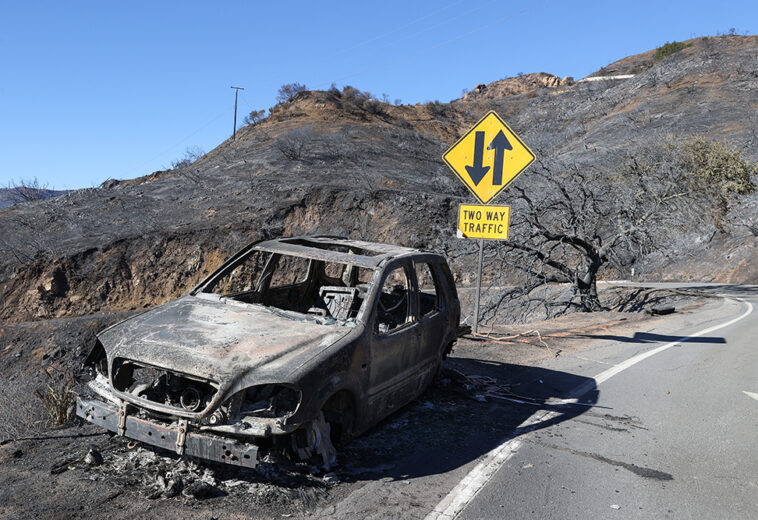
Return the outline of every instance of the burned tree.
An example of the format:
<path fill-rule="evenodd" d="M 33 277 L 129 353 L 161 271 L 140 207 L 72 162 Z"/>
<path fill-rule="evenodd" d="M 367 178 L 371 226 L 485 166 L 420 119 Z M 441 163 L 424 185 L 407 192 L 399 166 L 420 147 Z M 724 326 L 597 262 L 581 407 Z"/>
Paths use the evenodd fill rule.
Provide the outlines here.
<path fill-rule="evenodd" d="M 624 166 L 610 174 L 576 166 L 552 167 L 540 162 L 528 175 L 528 182 L 510 188 L 510 202 L 513 207 L 510 240 L 500 243 L 490 255 L 490 269 L 503 274 L 492 280 L 492 285 L 509 287 L 486 310 L 485 317 L 492 317 L 503 307 L 519 305 L 508 313 L 521 318 L 541 307 L 547 317 L 558 315 L 571 309 L 587 312 L 603 310 L 597 291 L 597 277 L 610 265 L 623 274 L 639 258 L 653 251 L 665 251 L 673 238 L 696 222 L 713 227 L 721 226 L 717 218 L 725 213 L 724 204 L 734 196 L 751 192 L 754 188 L 750 178 L 754 169 L 733 158 L 740 167 L 727 168 L 720 178 L 709 177 L 709 183 L 703 183 L 703 166 L 700 157 L 710 155 L 702 150 L 709 147 L 711 152 L 723 153 L 723 147 L 701 141 L 690 141 L 683 143 L 670 142 L 652 149 L 643 150 L 628 158 Z M 551 296 L 550 284 L 569 284 L 560 297 Z"/>

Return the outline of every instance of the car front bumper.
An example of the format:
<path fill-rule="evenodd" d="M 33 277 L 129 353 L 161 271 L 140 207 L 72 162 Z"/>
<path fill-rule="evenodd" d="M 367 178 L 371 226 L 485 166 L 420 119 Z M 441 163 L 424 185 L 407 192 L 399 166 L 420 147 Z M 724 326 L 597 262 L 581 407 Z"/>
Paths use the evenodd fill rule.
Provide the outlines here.
<path fill-rule="evenodd" d="M 252 468 L 256 467 L 258 447 L 238 440 L 192 431 L 190 426 L 185 420 L 173 425 L 166 425 L 127 414 L 128 406 L 120 408 L 114 404 L 77 397 L 76 414 L 85 420 L 119 434 L 141 442 L 194 457 L 229 464 Z"/>

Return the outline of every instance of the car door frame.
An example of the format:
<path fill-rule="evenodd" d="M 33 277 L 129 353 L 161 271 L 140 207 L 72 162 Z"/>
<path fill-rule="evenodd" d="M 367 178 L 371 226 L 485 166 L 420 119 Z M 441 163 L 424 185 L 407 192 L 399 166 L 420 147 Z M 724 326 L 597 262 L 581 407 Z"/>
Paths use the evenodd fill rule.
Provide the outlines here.
<path fill-rule="evenodd" d="M 412 258 L 402 257 L 393 260 L 382 270 L 382 274 L 374 288 L 375 293 L 369 318 L 366 323 L 370 347 L 370 361 L 367 390 L 368 407 L 376 421 L 415 398 L 413 390 L 415 383 L 414 378 L 418 371 L 420 339 L 420 330 L 417 317 L 417 304 L 415 275 Z M 410 321 L 385 333 L 378 333 L 378 309 L 380 293 L 387 278 L 398 267 L 404 268 L 408 283 L 408 301 Z"/>
<path fill-rule="evenodd" d="M 413 258 L 412 262 L 414 274 L 416 304 L 415 308 L 417 313 L 416 320 L 419 325 L 420 339 L 419 350 L 420 354 L 418 363 L 423 379 L 420 383 L 422 389 L 429 383 L 434 376 L 444 353 L 448 336 L 449 320 L 447 309 L 448 296 L 442 281 L 443 277 L 439 265 L 439 259 L 431 255 L 422 255 Z M 421 317 L 421 288 L 418 284 L 418 275 L 417 264 L 427 264 L 433 279 L 437 300 L 437 306 L 433 313 Z"/>

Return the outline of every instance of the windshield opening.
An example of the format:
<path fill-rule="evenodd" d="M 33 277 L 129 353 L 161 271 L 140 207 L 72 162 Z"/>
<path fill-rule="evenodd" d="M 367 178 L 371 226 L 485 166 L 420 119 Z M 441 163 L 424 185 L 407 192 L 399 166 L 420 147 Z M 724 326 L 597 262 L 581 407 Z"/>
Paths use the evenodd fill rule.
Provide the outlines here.
<path fill-rule="evenodd" d="M 325 323 L 355 324 L 366 297 L 369 283 L 373 275 L 373 270 L 346 263 L 330 262 L 296 256 L 253 250 L 230 271 L 203 288 L 202 292 L 216 294 L 222 297 L 249 304 L 258 304 L 287 311 L 310 315 Z"/>

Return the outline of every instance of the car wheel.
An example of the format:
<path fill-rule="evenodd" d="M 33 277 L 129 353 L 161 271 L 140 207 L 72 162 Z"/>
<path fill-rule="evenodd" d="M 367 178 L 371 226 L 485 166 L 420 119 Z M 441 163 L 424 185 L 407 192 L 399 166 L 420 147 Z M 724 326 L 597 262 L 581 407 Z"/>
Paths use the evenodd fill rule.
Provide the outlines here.
<path fill-rule="evenodd" d="M 431 383 L 435 384 L 439 382 L 442 378 L 443 370 L 443 363 L 450 353 L 454 345 L 454 342 L 451 342 L 442 349 L 440 358 L 434 370 L 434 373 L 431 379 Z"/>
<path fill-rule="evenodd" d="M 336 464 L 336 446 L 342 447 L 352 438 L 354 419 L 354 409 L 350 395 L 343 390 L 331 397 L 324 405 L 316 418 L 294 433 L 292 437 L 292 448 L 301 460 L 321 465 L 327 472 Z"/>
<path fill-rule="evenodd" d="M 326 472 L 336 464 L 336 450 L 331 440 L 330 429 L 329 424 L 325 421 L 323 412 L 319 412 L 316 418 L 294 433 L 292 437 L 292 448 L 300 459 L 318 465 L 320 463 Z"/>

